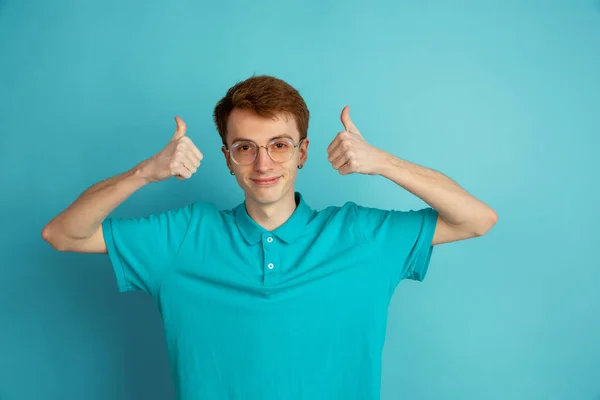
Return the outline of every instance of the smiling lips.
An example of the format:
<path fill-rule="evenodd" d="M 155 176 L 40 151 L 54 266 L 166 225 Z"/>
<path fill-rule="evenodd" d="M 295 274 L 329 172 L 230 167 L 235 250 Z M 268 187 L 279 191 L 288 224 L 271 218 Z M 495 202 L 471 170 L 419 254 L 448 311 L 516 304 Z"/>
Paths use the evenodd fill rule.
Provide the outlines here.
<path fill-rule="evenodd" d="M 252 180 L 256 185 L 261 186 L 266 186 L 274 184 L 278 181 L 280 177 L 274 177 L 276 178 L 260 179 L 252 179 Z"/>

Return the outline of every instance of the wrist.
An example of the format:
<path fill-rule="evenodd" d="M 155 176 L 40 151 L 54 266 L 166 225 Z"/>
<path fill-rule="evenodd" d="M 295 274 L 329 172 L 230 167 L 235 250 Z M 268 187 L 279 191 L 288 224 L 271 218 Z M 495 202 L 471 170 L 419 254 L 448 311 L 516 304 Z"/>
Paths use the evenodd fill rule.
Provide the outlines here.
<path fill-rule="evenodd" d="M 401 160 L 389 153 L 385 151 L 381 150 L 380 156 L 378 158 L 379 162 L 376 168 L 376 174 L 385 177 L 389 177 L 397 170 L 401 167 Z"/>
<path fill-rule="evenodd" d="M 152 182 L 148 169 L 148 160 L 144 160 L 133 168 L 130 172 L 132 177 L 133 177 L 140 181 L 141 184 L 144 185 L 148 184 Z"/>

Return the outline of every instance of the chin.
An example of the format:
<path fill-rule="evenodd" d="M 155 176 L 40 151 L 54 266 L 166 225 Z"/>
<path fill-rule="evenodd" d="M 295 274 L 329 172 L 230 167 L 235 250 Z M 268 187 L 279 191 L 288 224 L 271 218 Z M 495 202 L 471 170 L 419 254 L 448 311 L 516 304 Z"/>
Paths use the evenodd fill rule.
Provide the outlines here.
<path fill-rule="evenodd" d="M 271 204 L 275 203 L 284 197 L 284 193 L 280 190 L 274 190 L 275 188 L 262 189 L 260 188 L 256 188 L 251 191 L 251 196 L 254 200 L 256 202 L 264 205 Z"/>
<path fill-rule="evenodd" d="M 286 196 L 290 190 L 284 182 L 279 182 L 276 185 L 267 187 L 262 187 L 256 186 L 251 181 L 247 188 L 246 192 L 256 203 L 264 205 L 272 204 L 277 202 Z"/>

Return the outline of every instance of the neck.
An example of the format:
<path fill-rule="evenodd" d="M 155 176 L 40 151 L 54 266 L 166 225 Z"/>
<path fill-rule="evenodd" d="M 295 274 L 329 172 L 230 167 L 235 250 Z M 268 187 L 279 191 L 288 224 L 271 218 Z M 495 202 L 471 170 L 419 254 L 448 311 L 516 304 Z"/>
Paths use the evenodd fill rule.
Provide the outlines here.
<path fill-rule="evenodd" d="M 290 217 L 296 209 L 295 194 L 293 190 L 292 192 L 278 201 L 273 203 L 265 204 L 258 203 L 246 197 L 246 209 L 250 217 L 258 224 L 268 231 L 272 231 L 285 223 Z"/>

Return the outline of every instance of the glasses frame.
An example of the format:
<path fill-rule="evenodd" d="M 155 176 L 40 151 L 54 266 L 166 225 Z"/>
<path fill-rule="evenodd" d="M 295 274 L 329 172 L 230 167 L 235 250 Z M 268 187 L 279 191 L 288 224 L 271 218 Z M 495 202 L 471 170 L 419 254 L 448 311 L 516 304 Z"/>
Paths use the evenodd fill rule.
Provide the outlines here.
<path fill-rule="evenodd" d="M 285 161 L 278 161 L 274 160 L 269 150 L 269 146 L 275 142 L 283 140 L 288 140 L 292 143 L 294 143 L 293 139 L 285 138 L 276 138 L 269 141 L 268 145 L 258 146 L 255 142 L 250 140 L 245 140 L 241 142 L 235 142 L 232 146 L 232 148 L 238 143 L 241 145 L 244 143 L 252 143 L 256 148 L 256 150 L 254 158 L 251 162 L 244 164 L 239 163 L 233 156 L 230 149 L 226 147 L 226 152 L 229 154 L 230 158 L 236 165 L 243 166 L 247 166 L 253 164 L 256 160 L 260 151 L 260 148 L 265 148 L 266 151 L 269 157 L 273 162 L 281 164 L 286 162 L 292 159 L 300 145 L 304 139 L 300 139 L 298 143 L 293 145 L 293 151 L 289 159 Z"/>

